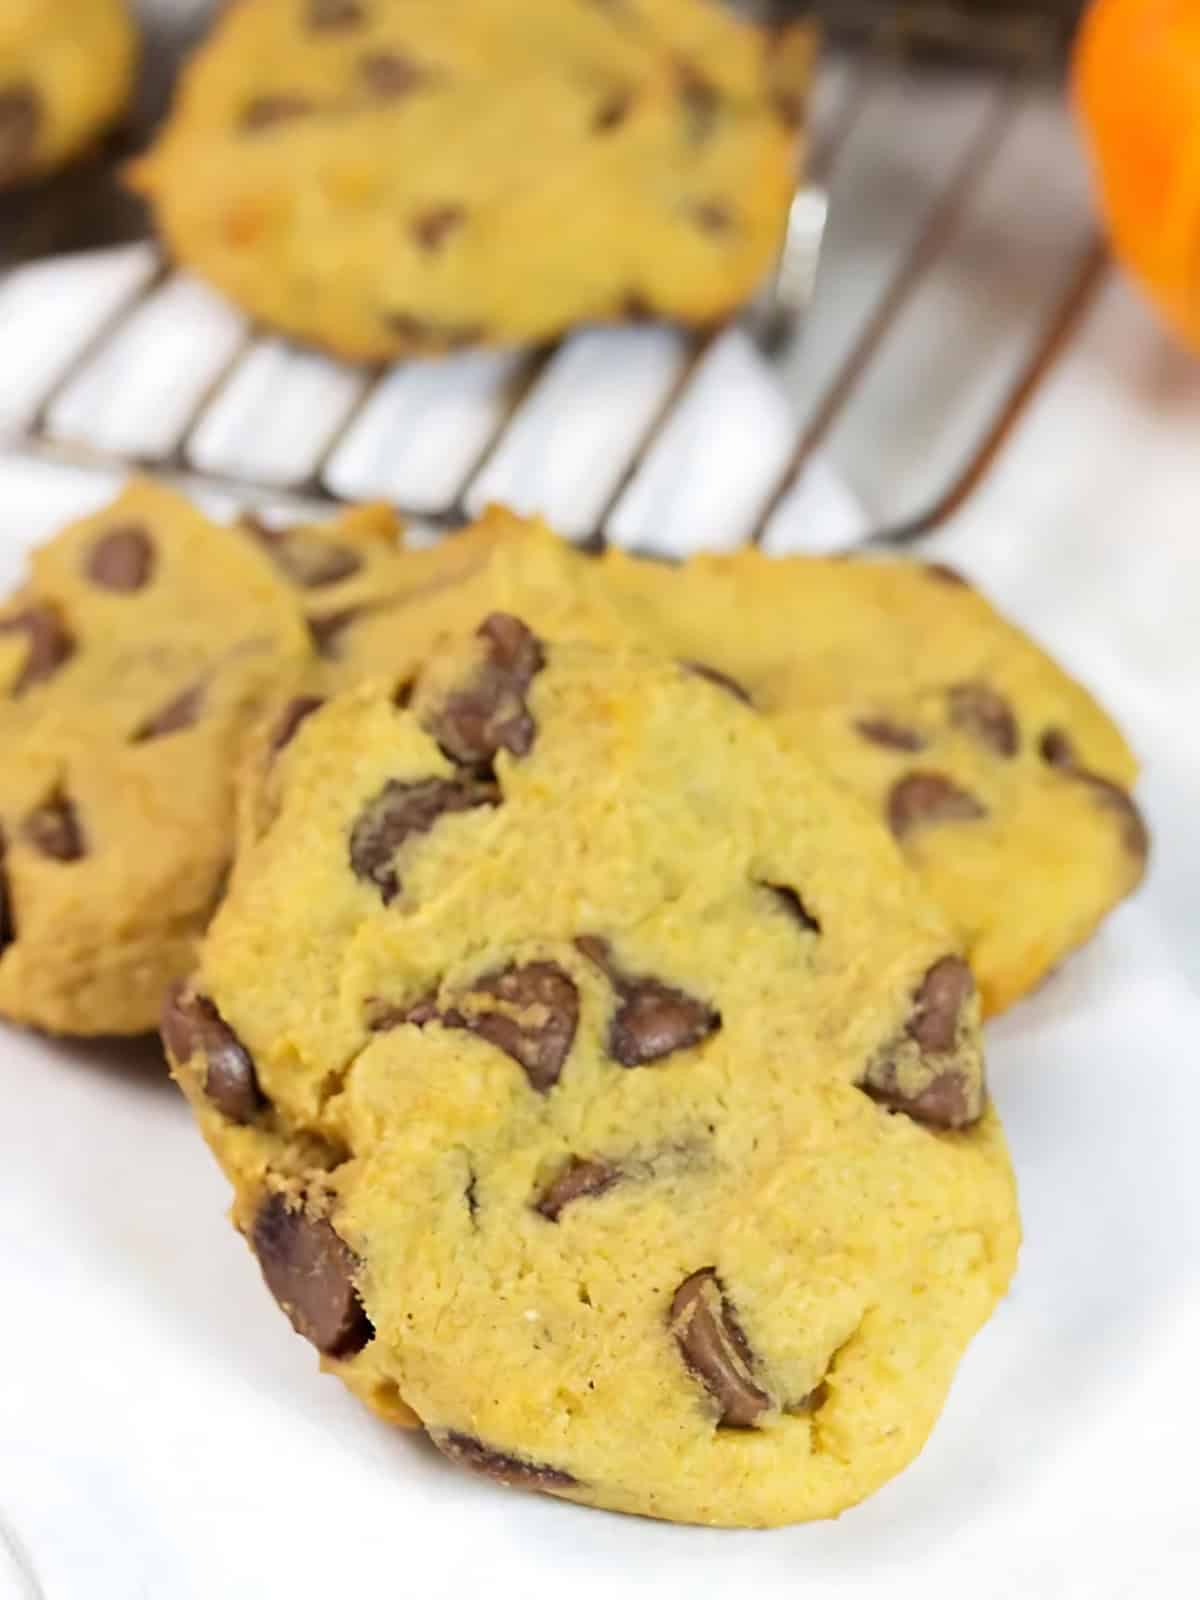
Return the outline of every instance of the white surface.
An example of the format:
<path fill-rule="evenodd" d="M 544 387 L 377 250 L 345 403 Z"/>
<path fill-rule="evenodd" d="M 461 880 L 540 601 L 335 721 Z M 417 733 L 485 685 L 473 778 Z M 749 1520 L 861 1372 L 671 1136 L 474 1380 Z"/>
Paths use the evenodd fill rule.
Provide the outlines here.
<path fill-rule="evenodd" d="M 1019 1168 L 1027 1239 L 1014 1292 L 966 1358 L 946 1412 L 920 1461 L 873 1500 L 832 1524 L 757 1534 L 671 1528 L 504 1492 L 453 1471 L 416 1438 L 387 1430 L 325 1377 L 262 1290 L 252 1260 L 224 1221 L 225 1188 L 152 1051 L 54 1046 L 10 1031 L 0 1036 L 0 1515 L 0 1595 L 58 1600 L 250 1600 L 383 1594 L 442 1600 L 487 1596 L 834 1597 L 838 1600 L 1191 1600 L 1200 1589 L 1196 1440 L 1200 1435 L 1200 1218 L 1193 1157 L 1200 1106 L 1195 1040 L 1200 1036 L 1200 730 L 1193 710 L 1200 657 L 1199 368 L 1171 351 L 1124 289 L 1113 285 L 967 515 L 937 543 L 1105 695 L 1133 731 L 1146 763 L 1144 797 L 1158 846 L 1148 888 L 1030 1002 L 990 1029 L 990 1074 Z M 0 553 L 41 531 L 48 480 L 0 464 Z"/>

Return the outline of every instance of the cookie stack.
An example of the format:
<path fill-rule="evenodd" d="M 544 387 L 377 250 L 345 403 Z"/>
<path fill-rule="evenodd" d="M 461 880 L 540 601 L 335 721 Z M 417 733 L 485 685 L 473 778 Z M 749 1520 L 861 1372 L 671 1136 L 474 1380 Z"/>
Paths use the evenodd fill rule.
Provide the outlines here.
<path fill-rule="evenodd" d="M 367 508 L 322 528 L 214 527 L 166 490 L 141 485 L 37 554 L 29 586 L 0 611 L 0 719 L 11 756 L 0 775 L 0 1010 L 35 1027 L 85 1034 L 144 1030 L 160 1001 L 171 1066 L 235 1192 L 234 1216 L 283 1312 L 357 1395 L 391 1421 L 420 1425 L 449 1457 L 502 1481 L 595 1505 L 683 1521 L 758 1526 L 830 1515 L 870 1493 L 914 1457 L 934 1423 L 961 1353 L 1006 1290 L 1019 1242 L 1012 1172 L 984 1079 L 979 1020 L 1037 984 L 1140 878 L 1147 850 L 1126 745 L 1094 701 L 952 572 L 910 563 L 726 556 L 669 568 L 610 553 L 593 559 L 500 510 L 430 550 L 404 550 L 387 513 Z"/>

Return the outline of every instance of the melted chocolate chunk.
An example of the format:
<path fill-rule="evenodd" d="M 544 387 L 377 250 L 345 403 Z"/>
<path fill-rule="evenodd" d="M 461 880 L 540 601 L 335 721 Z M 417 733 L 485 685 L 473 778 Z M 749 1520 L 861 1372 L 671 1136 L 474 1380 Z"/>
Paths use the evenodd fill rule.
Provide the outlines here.
<path fill-rule="evenodd" d="M 957 1040 L 959 1022 L 964 1007 L 974 992 L 974 980 L 966 963 L 958 956 L 946 956 L 933 965 L 927 972 L 915 997 L 915 1007 L 907 1031 L 923 1050 L 933 1053 L 953 1051 Z"/>
<path fill-rule="evenodd" d="M 772 1404 L 767 1393 L 753 1381 L 751 1352 L 715 1269 L 710 1267 L 691 1274 L 677 1289 L 672 1300 L 669 1317 L 671 1331 L 689 1369 L 699 1378 L 719 1408 L 719 1424 L 724 1427 L 752 1428 Z"/>
<path fill-rule="evenodd" d="M 0 185 L 15 183 L 28 175 L 32 170 L 44 113 L 42 97 L 32 84 L 17 84 L 0 91 Z"/>
<path fill-rule="evenodd" d="M 803 900 L 797 891 L 786 885 L 765 884 L 765 888 L 774 895 L 785 910 L 802 929 L 815 933 L 821 933 L 821 923 L 808 910 Z"/>
<path fill-rule="evenodd" d="M 42 856 L 63 863 L 73 863 L 83 858 L 87 853 L 86 844 L 76 808 L 68 795 L 60 787 L 25 818 L 21 831 L 24 841 Z"/>
<path fill-rule="evenodd" d="M 592 131 L 596 133 L 608 133 L 618 128 L 628 119 L 635 102 L 635 95 L 631 89 L 619 87 L 609 92 L 600 102 L 595 111 L 591 123 Z"/>
<path fill-rule="evenodd" d="M 75 652 L 75 639 L 50 604 L 34 602 L 23 611 L 0 620 L 0 635 L 23 632 L 26 636 L 28 648 L 25 662 L 11 690 L 14 697 L 19 697 L 36 685 L 50 678 Z"/>
<path fill-rule="evenodd" d="M 308 27 L 314 31 L 348 29 L 360 26 L 366 19 L 366 11 L 361 0 L 308 0 L 306 20 Z"/>
<path fill-rule="evenodd" d="M 303 1209 L 292 1209 L 283 1194 L 273 1193 L 264 1202 L 254 1222 L 251 1241 L 266 1284 L 296 1330 L 324 1354 L 344 1359 L 354 1355 L 370 1341 L 375 1333 L 353 1283 L 359 1262 L 328 1220 L 311 1218 Z"/>
<path fill-rule="evenodd" d="M 474 1437 L 455 1431 L 430 1433 L 435 1445 L 451 1460 L 508 1486 L 538 1491 L 551 1491 L 576 1487 L 579 1481 L 571 1474 L 561 1469 L 496 1451 Z"/>
<path fill-rule="evenodd" d="M 395 863 L 395 856 L 407 838 L 430 831 L 442 816 L 483 806 L 494 806 L 500 803 L 500 792 L 494 784 L 465 778 L 445 779 L 434 778 L 412 782 L 389 780 L 364 809 L 352 828 L 349 846 L 350 863 L 356 876 L 377 886 L 386 905 L 401 891 Z"/>
<path fill-rule="evenodd" d="M 927 740 L 921 732 L 909 726 L 895 722 L 889 718 L 881 716 L 856 719 L 853 725 L 857 733 L 867 741 L 888 749 L 909 752 L 918 752 L 926 748 Z"/>
<path fill-rule="evenodd" d="M 1044 762 L 1059 769 L 1070 770 L 1077 767 L 1077 755 L 1073 742 L 1064 730 L 1052 727 L 1044 732 L 1039 743 L 1039 750 Z"/>
<path fill-rule="evenodd" d="M 340 655 L 343 636 L 347 630 L 366 614 L 367 608 L 363 606 L 348 607 L 319 617 L 308 617 L 307 624 L 314 649 L 319 656 L 328 659 L 337 659 Z"/>
<path fill-rule="evenodd" d="M 1100 805 L 1118 819 L 1123 847 L 1133 858 L 1144 865 L 1149 856 L 1150 846 L 1149 830 L 1133 797 L 1120 785 L 1081 766 L 1074 743 L 1063 729 L 1051 728 L 1044 732 L 1039 742 L 1039 751 L 1044 761 L 1070 779 L 1088 786 Z"/>
<path fill-rule="evenodd" d="M 978 1084 L 966 1063 L 953 1061 L 935 1072 L 915 1091 L 902 1085 L 899 1045 L 884 1050 L 868 1069 L 860 1086 L 871 1098 L 891 1111 L 902 1113 L 929 1126 L 946 1129 L 961 1129 L 978 1120 L 986 1103 L 981 1074 Z M 957 956 L 946 956 L 929 968 L 913 998 L 913 1006 L 904 1035 L 916 1043 L 924 1054 L 936 1057 L 949 1055 L 958 1047 L 961 1016 L 974 991 L 974 981 L 966 964 Z"/>
<path fill-rule="evenodd" d="M 572 1156 L 556 1176 L 542 1191 L 532 1207 L 550 1222 L 557 1222 L 562 1212 L 566 1207 L 579 1199 L 598 1196 L 620 1182 L 623 1175 L 620 1169 L 606 1162 Z"/>
<path fill-rule="evenodd" d="M 466 210 L 460 205 L 448 204 L 428 209 L 416 216 L 411 225 L 411 233 L 420 247 L 431 254 L 440 251 L 452 235 L 462 227 L 466 219 Z"/>
<path fill-rule="evenodd" d="M 685 660 L 680 663 L 686 671 L 702 678 L 727 692 L 734 698 L 747 705 L 753 705 L 753 700 L 749 692 L 736 680 L 722 671 L 703 662 L 692 660 Z"/>
<path fill-rule="evenodd" d="M 190 993 L 186 984 L 180 981 L 167 992 L 160 1020 L 160 1031 L 172 1060 L 183 1066 L 199 1055 L 206 1063 L 204 1086 L 207 1097 L 230 1122 L 248 1125 L 268 1103 L 260 1088 L 253 1059 L 232 1028 L 224 1021 L 214 1003 L 206 996 Z"/>
<path fill-rule="evenodd" d="M 194 726 L 202 713 L 207 693 L 207 684 L 200 682 L 188 687 L 168 702 L 139 726 L 133 735 L 133 743 L 143 743 L 169 736 Z"/>
<path fill-rule="evenodd" d="M 448 1026 L 465 1028 L 506 1053 L 523 1068 L 533 1089 L 544 1094 L 557 1082 L 574 1041 L 579 1015 L 579 996 L 574 982 L 559 966 L 546 960 L 511 966 L 472 985 L 469 996 L 497 999 L 507 1010 L 475 1009 L 448 1011 L 441 1020 Z"/>
<path fill-rule="evenodd" d="M 637 1067 L 660 1061 L 676 1052 L 694 1046 L 721 1027 L 720 1015 L 704 1002 L 651 976 L 630 976 L 617 969 L 605 940 L 587 935 L 575 941 L 580 952 L 605 972 L 617 993 L 618 1003 L 608 1034 L 608 1051 L 622 1066 Z"/>
<path fill-rule="evenodd" d="M 282 572 L 300 587 L 311 589 L 326 587 L 356 575 L 362 568 L 362 555 L 349 546 L 306 527 L 275 528 L 253 515 L 245 515 L 240 524 L 260 544 Z"/>
<path fill-rule="evenodd" d="M 985 682 L 971 682 L 955 686 L 949 690 L 949 712 L 952 725 L 994 753 L 1005 758 L 1015 757 L 1019 747 L 1019 732 L 1016 718 L 1007 700 Z"/>
<path fill-rule="evenodd" d="M 683 110 L 685 136 L 688 143 L 695 146 L 705 143 L 714 131 L 720 111 L 721 102 L 718 91 L 708 78 L 691 62 L 681 59 L 676 66 L 679 99 Z"/>
<path fill-rule="evenodd" d="M 1148 860 L 1150 848 L 1149 831 L 1139 809 L 1130 794 L 1118 784 L 1089 772 L 1081 772 L 1078 779 L 1088 786 L 1102 808 L 1113 813 L 1118 821 L 1122 843 L 1128 853 L 1143 865 Z"/>
<path fill-rule="evenodd" d="M 86 576 L 95 585 L 119 593 L 132 593 L 144 588 L 153 576 L 155 561 L 155 548 L 147 530 L 139 525 L 129 525 L 111 530 L 99 538 L 89 550 L 85 567 Z"/>
<path fill-rule="evenodd" d="M 525 699 L 532 680 L 545 664 L 542 646 L 526 626 L 515 617 L 499 613 L 488 617 L 476 634 L 487 643 L 486 659 L 476 666 L 468 682 L 425 719 L 424 726 L 451 760 L 466 766 L 488 767 L 502 748 L 518 758 L 529 753 L 536 735 L 536 726 Z"/>
<path fill-rule="evenodd" d="M 939 772 L 914 772 L 896 782 L 889 793 L 887 804 L 887 819 L 894 836 L 901 841 L 918 829 L 947 823 L 976 820 L 986 816 L 986 809 L 976 798 Z"/>
<path fill-rule="evenodd" d="M 714 201 L 698 202 L 690 208 L 693 219 L 703 232 L 718 235 L 729 232 L 734 222 L 734 216 L 729 207 L 723 203 Z"/>
<path fill-rule="evenodd" d="M 243 130 L 249 132 L 259 132 L 312 114 L 316 108 L 314 102 L 307 97 L 296 94 L 278 94 L 259 97 L 247 103 L 241 114 L 240 123 Z"/>
<path fill-rule="evenodd" d="M 272 751 L 277 753 L 289 745 L 296 735 L 301 725 L 325 704 L 324 697 L 313 695 L 306 695 L 293 698 L 282 712 L 272 735 L 271 744 Z"/>
<path fill-rule="evenodd" d="M 397 51 L 380 51 L 367 56 L 360 62 L 359 71 L 363 85 L 373 97 L 384 100 L 397 100 L 428 86 L 431 80 L 430 70 L 413 58 Z"/>

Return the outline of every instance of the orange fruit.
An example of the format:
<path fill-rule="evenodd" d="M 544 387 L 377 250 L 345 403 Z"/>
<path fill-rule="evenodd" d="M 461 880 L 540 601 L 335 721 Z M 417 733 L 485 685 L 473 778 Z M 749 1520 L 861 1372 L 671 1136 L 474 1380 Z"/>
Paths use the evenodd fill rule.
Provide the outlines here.
<path fill-rule="evenodd" d="M 1200 350 L 1200 0 L 1092 0 L 1076 39 L 1072 74 L 1075 107 L 1091 152 L 1101 204 L 1115 254 L 1131 270 L 1167 319 L 1195 349 Z"/>

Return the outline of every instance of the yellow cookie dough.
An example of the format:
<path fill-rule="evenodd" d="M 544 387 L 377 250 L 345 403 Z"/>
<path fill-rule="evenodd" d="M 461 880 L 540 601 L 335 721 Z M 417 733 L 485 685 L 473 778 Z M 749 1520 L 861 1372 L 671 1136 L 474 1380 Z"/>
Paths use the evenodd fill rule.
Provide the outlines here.
<path fill-rule="evenodd" d="M 173 253 L 265 323 L 353 358 L 377 360 L 480 343 L 541 342 L 580 322 L 659 314 L 701 324 L 726 317 L 752 295 L 774 263 L 796 179 L 797 135 L 812 45 L 804 32 L 773 37 L 728 13 L 716 0 L 257 0 L 230 8 L 187 72 L 176 105 L 157 146 L 131 176 L 153 203 L 161 231 Z"/>
<path fill-rule="evenodd" d="M 419 1421 L 449 1457 L 503 1481 L 604 1507 L 682 1521 L 758 1526 L 832 1515 L 881 1486 L 922 1448 L 967 1343 L 1006 1289 L 1019 1241 L 1013 1185 L 1000 1128 L 984 1097 L 976 994 L 953 937 L 881 826 L 845 791 L 784 749 L 767 719 L 694 671 L 639 652 L 543 643 L 512 616 L 497 615 L 435 659 L 417 682 L 352 690 L 309 716 L 261 779 L 271 797 L 205 945 L 195 982 L 172 993 L 163 1028 L 176 1073 L 235 1190 L 235 1214 L 282 1309 L 352 1389 L 388 1418 Z"/>
<path fill-rule="evenodd" d="M 328 528 L 273 534 L 259 525 L 218 528 L 175 493 L 139 482 L 106 510 L 68 529 L 34 555 L 28 584 L 0 609 L 0 823 L 0 1015 L 52 1031 L 75 1034 L 129 1034 L 154 1028 L 166 984 L 192 967 L 196 942 L 221 894 L 232 856 L 234 775 L 246 733 L 319 658 L 306 614 L 356 597 L 390 554 L 395 525 L 389 513 L 366 507 Z"/>
<path fill-rule="evenodd" d="M 89 147 L 123 112 L 131 95 L 137 54 L 134 26 L 124 0 L 4 0 L 0 10 L 0 189 L 32 179 L 60 166 Z"/>

